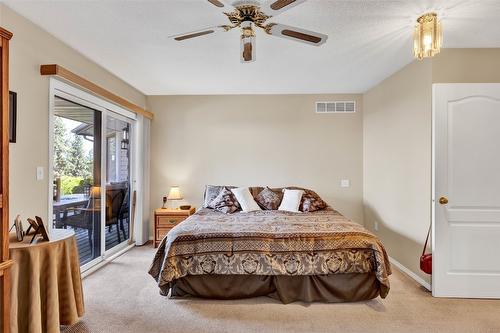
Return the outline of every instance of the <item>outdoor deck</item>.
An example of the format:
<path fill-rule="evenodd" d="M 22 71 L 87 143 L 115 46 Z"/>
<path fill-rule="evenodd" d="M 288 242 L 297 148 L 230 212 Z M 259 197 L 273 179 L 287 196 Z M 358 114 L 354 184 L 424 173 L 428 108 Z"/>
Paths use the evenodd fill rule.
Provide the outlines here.
<path fill-rule="evenodd" d="M 80 260 L 80 264 L 83 265 L 87 263 L 93 259 L 91 249 L 88 238 L 88 233 L 86 229 L 77 229 L 75 231 Z M 109 249 L 119 244 L 118 237 L 118 229 L 116 225 L 114 225 L 110 232 L 108 227 L 106 227 L 105 235 L 106 243 L 106 249 Z M 129 230 L 128 221 L 124 219 L 123 223 L 126 235 L 125 239 L 123 233 L 124 232 L 120 231 L 121 241 L 127 240 L 129 236 Z M 74 228 L 68 227 L 69 230 Z"/>
<path fill-rule="evenodd" d="M 54 201 L 53 208 L 54 217 L 53 222 L 53 228 L 66 228 L 75 231 L 81 266 L 88 263 L 97 256 L 93 254 L 93 250 L 88 237 L 88 228 L 94 228 L 94 222 L 99 226 L 100 216 L 100 209 L 94 210 L 88 207 L 92 207 L 97 199 L 92 201 L 87 195 L 81 194 L 63 195 L 59 201 Z M 114 211 L 114 224 L 105 228 L 105 249 L 108 250 L 121 243 L 127 240 L 129 236 L 129 223 L 128 214 L 122 215 L 122 211 L 127 212 L 128 208 L 118 203 L 119 211 Z M 120 198 L 116 195 L 106 202 L 112 207 L 114 198 Z M 99 241 L 101 235 L 93 234 L 92 239 Z M 118 224 L 123 224 L 124 231 L 119 231 Z M 119 239 L 118 232 L 120 232 L 120 242 Z M 75 216 L 80 218 L 74 219 Z M 97 246 L 98 250 L 101 247 Z"/>

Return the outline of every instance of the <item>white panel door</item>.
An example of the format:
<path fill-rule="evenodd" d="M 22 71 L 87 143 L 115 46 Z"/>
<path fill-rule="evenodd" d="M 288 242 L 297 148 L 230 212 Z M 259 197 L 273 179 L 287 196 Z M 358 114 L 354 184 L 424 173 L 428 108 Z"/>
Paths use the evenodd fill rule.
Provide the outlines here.
<path fill-rule="evenodd" d="M 433 270 L 432 283 L 433 295 L 440 297 L 500 298 L 500 84 L 434 84 L 433 89 L 434 143 L 433 244 Z"/>

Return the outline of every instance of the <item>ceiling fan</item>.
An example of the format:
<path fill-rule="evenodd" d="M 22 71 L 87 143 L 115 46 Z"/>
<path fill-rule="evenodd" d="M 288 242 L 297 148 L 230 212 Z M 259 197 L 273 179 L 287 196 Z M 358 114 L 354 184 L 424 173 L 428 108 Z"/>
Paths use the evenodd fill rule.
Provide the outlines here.
<path fill-rule="evenodd" d="M 246 63 L 256 61 L 256 36 L 254 28 L 257 27 L 263 29 L 267 34 L 292 40 L 303 42 L 312 45 L 319 46 L 326 42 L 328 36 L 323 34 L 299 28 L 276 23 L 268 23 L 267 20 L 308 0 L 277 0 L 265 1 L 262 5 L 259 1 L 245 0 L 236 1 L 222 0 L 207 0 L 208 2 L 222 10 L 229 20 L 231 24 L 216 26 L 170 37 L 180 42 L 193 38 L 204 36 L 221 32 L 226 32 L 236 28 L 241 28 L 242 32 L 240 46 L 240 56 L 241 62 Z"/>

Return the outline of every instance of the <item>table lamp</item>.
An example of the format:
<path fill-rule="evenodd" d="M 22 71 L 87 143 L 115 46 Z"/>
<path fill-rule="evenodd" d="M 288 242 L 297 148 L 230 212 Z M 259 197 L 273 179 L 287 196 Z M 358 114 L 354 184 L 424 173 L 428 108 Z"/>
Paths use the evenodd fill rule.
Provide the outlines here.
<path fill-rule="evenodd" d="M 92 186 L 90 189 L 90 197 L 93 199 L 100 199 L 101 197 L 101 190 L 100 186 Z"/>
<path fill-rule="evenodd" d="M 165 205 L 167 201 L 179 200 L 183 200 L 183 198 L 180 192 L 179 186 L 172 186 L 170 189 L 168 196 L 163 198 L 163 207 L 161 208 L 165 208 Z"/>

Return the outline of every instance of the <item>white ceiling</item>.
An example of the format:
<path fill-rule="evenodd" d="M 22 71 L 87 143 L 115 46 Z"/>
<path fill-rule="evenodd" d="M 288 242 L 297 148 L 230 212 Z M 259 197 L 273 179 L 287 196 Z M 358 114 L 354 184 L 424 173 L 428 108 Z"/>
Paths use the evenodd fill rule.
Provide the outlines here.
<path fill-rule="evenodd" d="M 500 0 L 418 0 L 414 1 L 348 0 L 343 1 L 311 0 L 269 20 L 328 34 L 329 38 L 326 44 L 316 47 L 266 35 L 261 31 L 257 32 L 257 62 L 243 65 L 239 59 L 239 32 L 235 29 L 229 32 L 192 39 L 181 43 L 167 37 L 173 35 L 229 22 L 218 8 L 203 0 L 123 1 L 101 1 L 4 1 L 9 7 L 34 22 L 147 95 L 192 94 L 362 93 L 413 60 L 412 31 L 416 17 L 429 10 L 435 10 L 441 15 L 444 29 L 444 47 L 500 47 Z"/>

